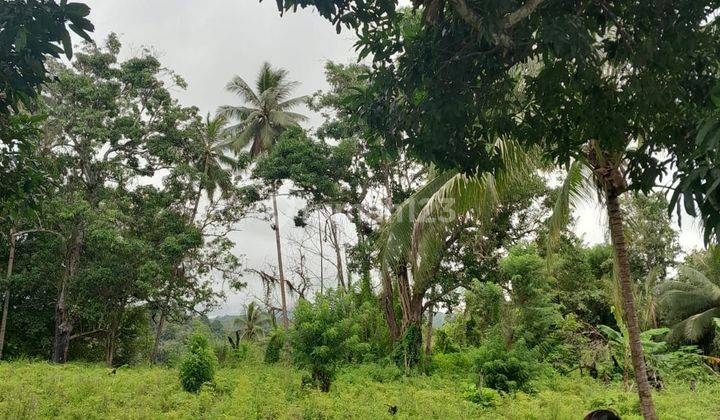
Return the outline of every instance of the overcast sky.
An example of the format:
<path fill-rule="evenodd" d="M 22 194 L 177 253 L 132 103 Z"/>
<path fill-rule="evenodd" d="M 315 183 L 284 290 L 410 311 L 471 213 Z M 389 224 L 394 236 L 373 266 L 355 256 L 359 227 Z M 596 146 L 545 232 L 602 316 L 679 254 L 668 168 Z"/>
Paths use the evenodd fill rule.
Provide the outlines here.
<path fill-rule="evenodd" d="M 264 60 L 289 70 L 291 79 L 302 82 L 296 93 L 301 96 L 326 88 L 323 67 L 327 60 L 345 63 L 355 61 L 353 34 L 347 31 L 337 35 L 332 25 L 309 10 L 279 16 L 275 1 L 269 0 L 259 3 L 255 0 L 84 0 L 92 9 L 90 17 L 96 28 L 94 38 L 99 42 L 111 32 L 118 33 L 124 46 L 123 54 L 128 55 L 147 45 L 157 51 L 163 65 L 183 76 L 188 83 L 188 90 L 175 92 L 182 104 L 198 106 L 203 114 L 215 111 L 220 105 L 237 103 L 236 97 L 224 91 L 225 85 L 235 74 L 252 81 Z M 232 238 L 237 242 L 236 252 L 245 256 L 247 267 L 263 269 L 276 261 L 273 232 L 267 223 L 251 219 L 240 226 L 241 231 Z M 603 242 L 605 237 L 605 220 L 595 206 L 589 205 L 578 210 L 579 222 L 576 231 L 589 243 Z M 249 274 L 246 279 L 250 285 L 246 291 L 238 294 L 229 293 L 227 301 L 213 314 L 236 314 L 255 295 L 259 294 L 258 279 Z M 289 260 L 293 258 L 290 237 L 299 238 L 302 232 L 291 228 L 293 212 L 302 205 L 296 201 L 283 200 L 281 207 L 283 216 L 281 221 Z M 688 222 L 681 233 L 681 244 L 686 251 L 702 245 L 696 228 Z M 317 126 L 320 122 L 319 115 L 311 115 L 308 127 Z M 329 283 L 333 274 L 325 273 Z M 352 238 L 349 230 L 345 237 Z"/>

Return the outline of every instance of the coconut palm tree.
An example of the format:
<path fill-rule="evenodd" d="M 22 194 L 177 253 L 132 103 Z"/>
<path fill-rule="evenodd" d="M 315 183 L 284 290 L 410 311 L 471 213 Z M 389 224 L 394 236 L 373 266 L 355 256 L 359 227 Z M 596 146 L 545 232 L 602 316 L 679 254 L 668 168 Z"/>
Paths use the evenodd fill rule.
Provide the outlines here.
<path fill-rule="evenodd" d="M 679 279 L 668 281 L 663 284 L 661 290 L 661 303 L 668 309 L 669 320 L 680 320 L 673 327 L 671 336 L 675 338 L 683 338 L 693 341 L 698 341 L 714 328 L 715 323 L 720 319 L 720 279 L 716 278 L 712 279 L 702 272 L 689 266 L 682 266 L 679 271 Z"/>
<path fill-rule="evenodd" d="M 240 97 L 244 104 L 240 106 L 230 105 L 221 106 L 218 111 L 220 115 L 237 122 L 228 129 L 234 138 L 226 146 L 238 153 L 250 144 L 250 155 L 254 158 L 271 149 L 282 132 L 291 127 L 296 126 L 307 118 L 304 115 L 291 111 L 306 101 L 306 96 L 291 97 L 292 91 L 299 83 L 287 80 L 288 74 L 285 69 L 273 69 L 267 61 L 262 66 L 256 81 L 254 90 L 242 77 L 236 76 L 227 84 L 226 89 Z M 289 326 L 287 311 L 285 284 L 280 236 L 280 229 L 276 196 L 279 185 L 274 185 L 272 193 L 273 214 L 280 287 L 283 326 L 287 330 Z"/>
<path fill-rule="evenodd" d="M 245 315 L 241 318 L 237 318 L 234 322 L 238 329 L 237 331 L 240 338 L 244 338 L 248 340 L 253 340 L 264 336 L 269 326 L 269 320 L 268 315 L 262 312 L 262 311 L 255 302 L 252 302 L 246 306 Z"/>
<path fill-rule="evenodd" d="M 227 191 L 232 184 L 232 172 L 238 165 L 237 160 L 227 154 L 227 143 L 230 138 L 227 128 L 227 119 L 221 115 L 213 118 L 208 114 L 199 129 L 193 144 L 194 149 L 191 164 L 198 175 L 197 188 L 191 197 L 190 202 L 192 208 L 188 217 L 188 223 L 195 223 L 199 207 L 203 194 L 210 199 L 215 196 L 216 191 Z M 169 310 L 167 303 L 170 299 L 166 297 L 157 302 L 157 309 L 160 315 L 156 323 L 154 344 L 150 356 L 151 362 L 156 362 L 162 332 Z M 181 264 L 177 264 L 172 276 L 182 276 Z M 192 184 L 189 188 L 193 188 Z"/>
<path fill-rule="evenodd" d="M 525 151 L 512 141 L 500 140 L 495 143 L 492 153 L 503 162 L 501 169 L 493 173 L 466 174 L 455 171 L 432 171 L 429 180 L 410 197 L 399 205 L 382 228 L 379 243 L 379 258 L 383 277 L 383 293 L 387 296 L 393 293 L 392 278 L 396 280 L 402 314 L 402 325 L 394 335 L 399 336 L 407 333 L 411 326 L 418 330 L 423 310 L 423 302 L 448 246 L 455 240 L 458 230 L 466 222 L 471 221 L 477 226 L 488 225 L 503 203 L 509 199 L 514 190 L 536 175 L 538 164 L 533 151 Z M 385 308 L 389 323 L 394 323 L 394 310 L 390 306 Z"/>
<path fill-rule="evenodd" d="M 615 267 L 622 300 L 623 317 L 628 331 L 629 345 L 639 395 L 643 412 L 647 418 L 656 418 L 644 356 L 633 287 L 624 228 L 624 215 L 621 209 L 620 198 L 628 189 L 625 178 L 626 151 L 610 152 L 601 148 L 597 142 L 591 141 L 586 144 L 583 154 L 577 156 L 568 169 L 568 173 L 556 199 L 554 210 L 550 220 L 549 249 L 556 243 L 562 230 L 568 225 L 572 208 L 594 197 L 603 203 L 607 214 L 611 241 L 615 259 Z"/>
<path fill-rule="evenodd" d="M 226 153 L 228 142 L 232 139 L 227 128 L 228 119 L 220 114 L 212 119 L 208 113 L 201 130 L 199 140 L 200 150 L 193 164 L 200 175 L 197 191 L 193 200 L 193 208 L 189 218 L 190 222 L 194 222 L 203 193 L 212 198 L 217 190 L 223 191 L 228 189 L 232 182 L 232 170 L 237 167 L 238 161 Z"/>

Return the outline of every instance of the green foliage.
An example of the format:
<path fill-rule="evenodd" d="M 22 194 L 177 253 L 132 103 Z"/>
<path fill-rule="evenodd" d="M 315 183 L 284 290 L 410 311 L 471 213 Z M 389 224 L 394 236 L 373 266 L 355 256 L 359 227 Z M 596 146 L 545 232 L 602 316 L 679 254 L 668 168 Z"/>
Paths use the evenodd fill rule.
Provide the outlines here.
<path fill-rule="evenodd" d="M 398 407 L 397 418 L 457 419 L 466 418 L 488 419 L 508 418 L 512 419 L 547 418 L 570 420 L 597 408 L 613 408 L 625 419 L 640 419 L 636 397 L 624 391 L 619 383 L 606 384 L 584 376 L 553 376 L 536 381 L 537 393 L 530 395 L 519 392 L 514 395 L 497 398 L 495 407 L 484 407 L 464 398 L 476 390 L 472 380 L 461 380 L 438 372 L 430 376 L 398 377 L 380 382 L 370 377 L 368 372 L 378 368 L 365 365 L 350 365 L 338 372 L 332 393 L 322 393 L 314 390 L 298 391 L 302 373 L 291 366 L 245 363 L 235 368 L 222 368 L 217 371 L 214 386 L 205 386 L 198 394 L 185 392 L 177 381 L 177 370 L 161 367 L 140 366 L 129 368 L 118 368 L 114 375 L 104 366 L 74 363 L 61 366 L 40 362 L 17 361 L 0 363 L 0 416 L 10 418 L 73 418 L 93 416 L 105 418 L 147 418 L 168 417 L 191 418 L 343 418 L 360 419 L 389 417 L 388 405 Z M 666 417 L 693 420 L 703 420 L 720 413 L 717 401 L 720 385 L 717 381 L 698 381 L 696 392 L 691 391 L 686 381 L 667 380 L 664 391 L 653 394 L 659 409 Z"/>
<path fill-rule="evenodd" d="M 290 94 L 298 83 L 288 80 L 288 74 L 286 70 L 272 68 L 270 64 L 266 62 L 262 66 L 257 78 L 255 89 L 239 76 L 235 76 L 226 86 L 227 91 L 237 94 L 244 103 L 244 106 L 225 105 L 220 107 L 218 111 L 219 115 L 237 123 L 229 128 L 232 137 L 227 145 L 237 153 L 241 152 L 250 143 L 250 154 L 253 158 L 272 149 L 281 134 L 288 128 L 297 127 L 299 122 L 306 120 L 305 116 L 291 111 L 305 101 L 305 97 L 290 98 Z"/>
<path fill-rule="evenodd" d="M 423 356 L 421 344 L 422 342 L 422 332 L 420 326 L 415 324 L 410 324 L 407 327 L 402 337 L 398 341 L 393 349 L 392 358 L 398 366 L 404 368 L 407 373 L 413 368 L 421 365 L 423 360 Z"/>
<path fill-rule="evenodd" d="M 180 381 L 184 390 L 197 393 L 204 383 L 212 381 L 214 377 L 217 364 L 217 360 L 215 355 L 211 348 L 207 337 L 200 334 L 194 334 L 189 338 L 187 346 L 188 352 L 180 366 Z"/>
<path fill-rule="evenodd" d="M 720 261 L 720 252 L 718 248 L 712 247 L 703 255 L 697 255 L 686 264 L 680 268 L 678 279 L 665 282 L 661 287 L 660 302 L 664 311 L 664 317 L 673 327 L 671 340 L 686 339 L 697 342 L 714 334 L 714 319 L 720 318 L 720 279 L 717 275 L 716 268 Z"/>
<path fill-rule="evenodd" d="M 265 351 L 264 358 L 264 362 L 268 364 L 277 363 L 280 359 L 281 353 L 283 348 L 285 344 L 285 331 L 277 327 L 270 335 Z"/>
<path fill-rule="evenodd" d="M 496 389 L 482 387 L 478 388 L 475 384 L 464 384 L 463 398 L 485 408 L 492 408 L 497 406 L 501 400 L 501 395 Z"/>
<path fill-rule="evenodd" d="M 479 349 L 475 361 L 476 371 L 479 375 L 479 384 L 504 392 L 514 392 L 518 391 L 531 392 L 535 390 L 531 382 L 540 373 L 541 369 L 539 362 L 540 355 L 535 351 L 528 349 L 527 345 L 522 341 L 516 343 L 508 350 L 500 340 L 495 339 L 486 341 Z"/>
<path fill-rule="evenodd" d="M 459 348 L 456 343 L 453 342 L 445 328 L 436 328 L 433 332 L 435 339 L 433 346 L 433 349 L 437 352 L 445 354 L 458 352 Z"/>
<path fill-rule="evenodd" d="M 0 62 L 3 70 L 0 74 L 0 118 L 6 113 L 8 106 L 16 110 L 19 103 L 29 106 L 42 84 L 48 80 L 48 72 L 45 66 L 47 58 L 58 58 L 64 53 L 69 60 L 73 54 L 70 33 L 66 27 L 84 39 L 90 41 L 89 33 L 95 28 L 87 18 L 91 9 L 84 3 L 41 1 L 13 0 L 4 2 L 0 15 Z"/>
<path fill-rule="evenodd" d="M 294 319 L 294 324 L 289 334 L 293 360 L 296 365 L 309 371 L 312 377 L 312 381 L 323 391 L 328 392 L 332 380 L 338 368 L 344 363 L 363 361 L 367 359 L 370 354 L 371 345 L 360 337 L 361 328 L 352 315 L 354 311 L 352 298 L 341 292 L 331 292 L 326 295 L 318 296 L 313 303 L 303 300 L 299 302 L 293 313 Z"/>

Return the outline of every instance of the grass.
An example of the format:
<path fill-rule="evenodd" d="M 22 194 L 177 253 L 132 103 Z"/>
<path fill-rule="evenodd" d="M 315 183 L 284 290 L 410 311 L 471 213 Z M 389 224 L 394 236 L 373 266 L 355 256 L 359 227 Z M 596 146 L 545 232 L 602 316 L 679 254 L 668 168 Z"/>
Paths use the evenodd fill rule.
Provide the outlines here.
<path fill-rule="evenodd" d="M 440 372 L 431 376 L 402 377 L 395 369 L 369 365 L 349 367 L 339 374 L 328 394 L 300 387 L 302 372 L 283 364 L 269 366 L 258 363 L 246 363 L 234 368 L 223 368 L 219 370 L 213 385 L 204 387 L 199 394 L 189 394 L 180 388 L 177 369 L 141 366 L 117 369 L 115 374 L 103 366 L 71 363 L 63 366 L 56 366 L 42 362 L 0 362 L 0 417 L 8 419 L 27 419 L 50 418 L 78 419 L 109 418 L 133 419 L 175 418 L 179 419 L 214 418 L 272 419 L 389 418 L 388 405 L 398 406 L 396 418 L 451 419 L 460 418 L 527 419 L 578 419 L 591 409 L 612 407 L 625 419 L 640 418 L 636 394 L 623 392 L 620 384 L 605 385 L 586 377 L 549 377 L 537 383 L 538 392 L 534 395 L 522 394 L 502 397 L 495 407 L 485 408 L 465 400 L 462 393 L 469 382 L 463 376 Z M 665 391 L 655 394 L 655 402 L 662 419 L 699 419 L 720 418 L 720 382 L 699 384 L 694 394 L 685 383 L 669 383 Z"/>

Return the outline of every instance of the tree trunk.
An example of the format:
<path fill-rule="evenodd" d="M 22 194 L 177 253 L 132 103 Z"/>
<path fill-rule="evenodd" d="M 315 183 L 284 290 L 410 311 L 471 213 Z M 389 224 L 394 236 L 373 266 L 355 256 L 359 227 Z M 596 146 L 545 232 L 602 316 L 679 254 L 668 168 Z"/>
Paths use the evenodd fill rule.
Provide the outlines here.
<path fill-rule="evenodd" d="M 202 183 L 207 176 L 209 164 L 209 157 L 206 155 L 204 160 L 203 179 L 200 180 L 197 193 L 194 202 L 194 206 L 191 214 L 189 219 L 189 223 L 193 223 L 197 214 L 200 200 L 202 195 L 203 187 Z"/>
<path fill-rule="evenodd" d="M 332 242 L 336 257 L 337 277 L 339 290 L 346 291 L 343 270 L 343 265 L 342 256 L 338 234 L 338 230 L 337 226 L 331 216 L 329 219 L 330 229 L 332 237 Z"/>
<path fill-rule="evenodd" d="M 72 328 L 69 321 L 66 299 L 66 283 L 64 279 L 56 305 L 55 316 L 55 328 L 52 359 L 53 363 L 65 363 L 67 356 L 67 351 L 69 344 Z"/>
<path fill-rule="evenodd" d="M 394 342 L 400 338 L 400 330 L 398 325 L 394 308 L 394 298 L 392 281 L 389 275 L 383 273 L 382 277 L 383 285 L 383 290 L 381 300 L 381 304 L 383 308 L 386 320 L 389 328 L 391 339 Z"/>
<path fill-rule="evenodd" d="M 321 214 L 322 213 L 318 212 L 318 229 L 319 241 L 320 263 L 320 291 L 321 295 L 324 294 L 324 265 L 323 244 L 322 229 Z"/>
<path fill-rule="evenodd" d="M 279 275 L 281 300 L 282 318 L 283 326 L 286 331 L 289 329 L 289 322 L 287 310 L 285 284 L 285 280 L 283 266 L 281 246 L 281 241 L 279 220 L 276 196 L 276 191 L 273 191 L 272 196 L 273 209 L 275 226 L 275 234 L 277 255 Z"/>
<path fill-rule="evenodd" d="M 9 252 L 7 266 L 6 279 L 7 283 L 4 294 L 3 303 L 2 319 L 0 323 L 0 360 L 2 360 L 3 354 L 5 336 L 6 332 L 10 301 L 11 286 L 10 281 L 12 275 L 14 260 L 16 240 L 16 233 L 14 228 L 11 228 L 10 232 L 9 247 Z"/>
<path fill-rule="evenodd" d="M 427 332 L 425 344 L 425 357 L 429 357 L 431 353 L 432 335 L 433 330 L 434 310 L 434 305 L 430 305 L 428 309 L 428 313 Z"/>
<path fill-rule="evenodd" d="M 108 332 L 106 347 L 106 361 L 107 367 L 111 368 L 113 365 L 114 352 L 115 332 L 115 328 L 111 326 L 111 331 Z"/>
<path fill-rule="evenodd" d="M 645 364 L 643 351 L 640 339 L 637 316 L 634 303 L 629 264 L 623 226 L 623 217 L 620 206 L 618 189 L 610 185 L 606 187 L 607 209 L 612 243 L 617 263 L 625 316 L 629 335 L 631 355 L 639 394 L 641 411 L 643 416 L 646 420 L 656 420 L 657 416 L 653 402 Z"/>
<path fill-rule="evenodd" d="M 165 320 L 166 315 L 164 310 L 161 310 L 161 315 L 156 327 L 154 342 L 153 348 L 150 359 L 151 363 L 157 363 L 157 357 L 159 349 L 159 344 L 161 335 Z"/>
<path fill-rule="evenodd" d="M 75 275 L 79 261 L 82 244 L 82 233 L 78 233 L 72 240 L 67 253 L 66 262 L 66 267 L 56 305 L 55 316 L 55 322 L 52 359 L 53 363 L 62 363 L 66 362 L 72 329 L 72 326 L 69 318 L 67 304 L 67 291 L 68 283 Z"/>

